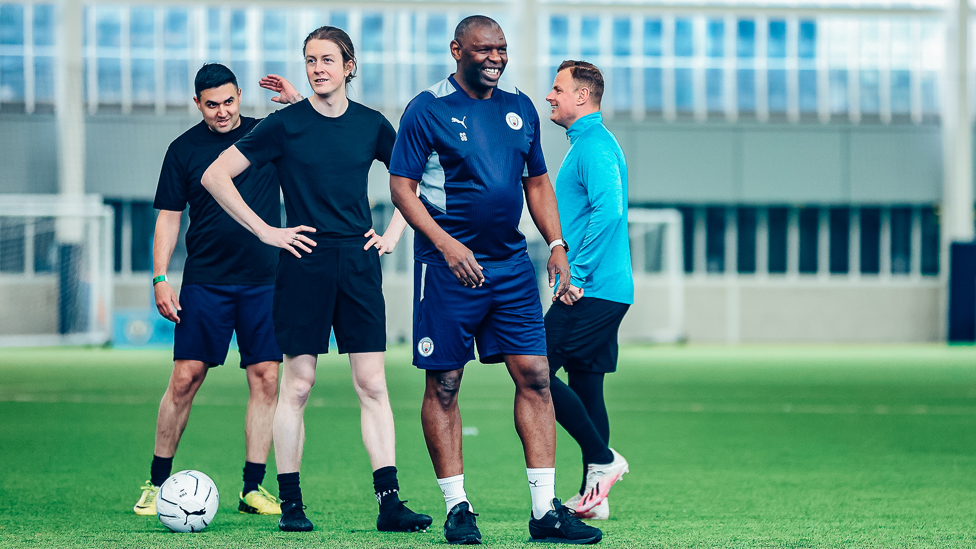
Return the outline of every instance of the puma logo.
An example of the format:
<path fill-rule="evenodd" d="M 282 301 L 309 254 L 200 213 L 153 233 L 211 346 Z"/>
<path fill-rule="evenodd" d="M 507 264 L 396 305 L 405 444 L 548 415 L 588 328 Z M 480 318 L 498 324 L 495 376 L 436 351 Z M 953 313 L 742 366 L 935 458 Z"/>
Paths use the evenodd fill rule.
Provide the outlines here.
<path fill-rule="evenodd" d="M 538 487 L 538 480 L 533 481 L 529 480 L 531 481 L 528 481 L 531 487 Z"/>
<path fill-rule="evenodd" d="M 466 116 L 461 119 L 460 120 L 454 117 L 452 117 L 451 122 L 453 123 L 457 123 L 461 125 L 466 129 L 467 129 L 465 122 L 466 118 Z"/>

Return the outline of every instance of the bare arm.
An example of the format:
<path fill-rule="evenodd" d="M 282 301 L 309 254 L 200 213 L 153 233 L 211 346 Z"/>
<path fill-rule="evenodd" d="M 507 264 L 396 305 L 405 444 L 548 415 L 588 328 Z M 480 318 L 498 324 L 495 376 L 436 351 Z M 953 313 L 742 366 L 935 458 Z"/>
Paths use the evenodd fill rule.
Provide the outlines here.
<path fill-rule="evenodd" d="M 165 276 L 167 272 L 179 235 L 182 212 L 166 210 L 160 210 L 156 221 L 153 244 L 153 276 Z M 176 323 L 180 321 L 178 313 L 181 309 L 176 293 L 167 281 L 162 281 L 154 284 L 155 303 L 160 314 L 165 318 Z"/>
<path fill-rule="evenodd" d="M 407 223 L 430 240 L 443 255 L 449 267 L 462 285 L 473 288 L 481 285 L 484 280 L 481 267 L 470 250 L 443 230 L 431 217 L 417 195 L 418 181 L 391 174 L 391 195 L 393 203 L 401 213 Z"/>
<path fill-rule="evenodd" d="M 529 211 L 532 218 L 547 244 L 562 238 L 561 230 L 555 194 L 547 174 L 533 177 L 523 178 L 523 186 Z M 557 246 L 552 249 L 547 266 L 550 287 L 554 287 L 557 274 L 559 277 L 559 285 L 555 292 L 553 300 L 561 298 L 568 289 L 570 281 L 570 271 L 565 248 Z"/>
<path fill-rule="evenodd" d="M 233 178 L 240 174 L 250 166 L 250 162 L 235 146 L 231 146 L 214 161 L 204 174 L 201 183 L 228 214 L 260 239 L 263 243 L 285 249 L 297 257 L 301 257 L 297 248 L 311 254 L 310 246 L 315 247 L 316 243 L 300 232 L 315 232 L 315 228 L 304 226 L 283 229 L 272 227 L 266 223 L 246 204 L 233 182 Z"/>

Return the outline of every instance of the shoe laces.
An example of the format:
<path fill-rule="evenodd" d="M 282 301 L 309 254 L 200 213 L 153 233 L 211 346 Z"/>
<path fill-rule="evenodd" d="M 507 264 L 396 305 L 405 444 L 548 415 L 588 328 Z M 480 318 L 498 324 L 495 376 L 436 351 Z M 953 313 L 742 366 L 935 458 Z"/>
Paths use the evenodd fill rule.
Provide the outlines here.
<path fill-rule="evenodd" d="M 554 510 L 559 521 L 568 524 L 574 525 L 585 524 L 577 516 L 576 511 L 562 504 L 558 509 Z"/>
<path fill-rule="evenodd" d="M 145 504 L 153 503 L 160 488 L 152 485 L 151 481 L 147 481 L 144 485 L 140 486 L 140 489 L 144 491 L 143 498 Z"/>
<path fill-rule="evenodd" d="M 263 487 L 264 486 L 259 485 L 257 491 L 259 496 L 273 504 L 277 504 L 281 502 L 272 494 Z"/>

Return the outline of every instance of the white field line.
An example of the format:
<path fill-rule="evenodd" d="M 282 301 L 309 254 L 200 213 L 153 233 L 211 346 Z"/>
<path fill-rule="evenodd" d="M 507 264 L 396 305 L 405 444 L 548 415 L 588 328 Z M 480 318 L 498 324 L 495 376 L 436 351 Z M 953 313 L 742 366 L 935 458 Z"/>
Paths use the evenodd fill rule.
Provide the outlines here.
<path fill-rule="evenodd" d="M 772 404 L 712 404 L 693 402 L 673 402 L 669 403 L 652 403 L 640 406 L 627 405 L 619 406 L 609 405 L 613 412 L 662 413 L 756 414 L 846 415 L 924 415 L 965 416 L 976 415 L 976 406 L 904 405 L 873 405 L 869 406 L 824 404 L 794 404 L 790 403 Z M 0 403 L 52 403 L 134 405 L 158 404 L 158 398 L 135 395 L 107 395 L 52 393 L 0 393 Z M 211 406 L 244 407 L 247 401 L 239 398 L 204 396 L 198 396 L 194 401 L 194 405 Z M 358 408 L 358 401 L 348 400 L 328 402 L 323 398 L 312 398 L 307 406 L 315 408 Z M 460 404 L 464 409 L 495 410 L 508 410 L 510 405 L 475 401 Z M 393 406 L 397 408 L 416 408 L 417 403 L 411 402 Z"/>

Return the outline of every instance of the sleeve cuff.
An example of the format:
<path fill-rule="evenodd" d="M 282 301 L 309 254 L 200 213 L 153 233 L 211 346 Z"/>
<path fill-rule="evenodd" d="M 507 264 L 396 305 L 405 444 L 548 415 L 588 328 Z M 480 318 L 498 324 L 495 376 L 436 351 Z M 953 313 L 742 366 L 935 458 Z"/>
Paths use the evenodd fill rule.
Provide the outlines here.
<path fill-rule="evenodd" d="M 571 276 L 570 280 L 570 284 L 578 288 L 582 288 L 584 283 L 584 280 L 576 276 Z"/>

